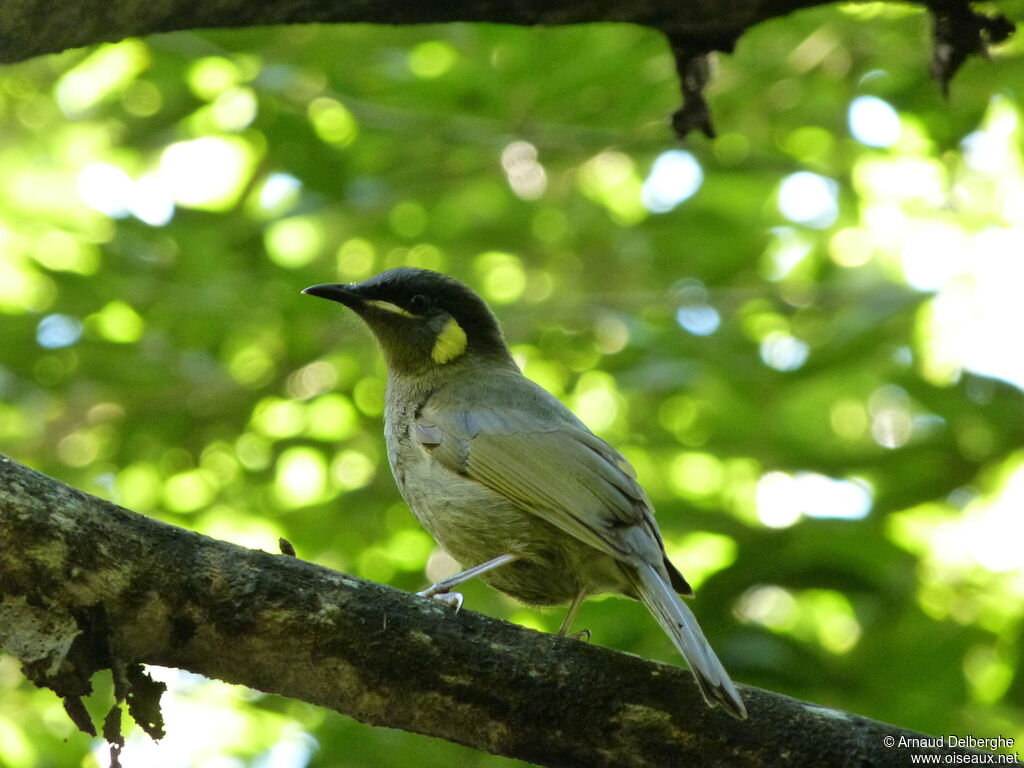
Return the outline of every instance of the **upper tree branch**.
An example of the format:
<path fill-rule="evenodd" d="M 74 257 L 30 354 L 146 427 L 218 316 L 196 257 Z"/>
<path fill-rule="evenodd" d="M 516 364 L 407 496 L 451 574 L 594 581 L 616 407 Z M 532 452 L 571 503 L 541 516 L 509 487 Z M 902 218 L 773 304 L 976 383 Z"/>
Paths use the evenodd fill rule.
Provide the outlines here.
<path fill-rule="evenodd" d="M 204 2 L 185 0 L 5 0 L 0 6 L 0 63 L 18 61 L 71 48 L 151 34 L 188 29 L 247 27 L 307 23 L 366 23 L 400 25 L 455 22 L 483 22 L 530 26 L 609 22 L 634 23 L 660 30 L 667 36 L 680 73 L 683 103 L 671 122 L 680 139 L 695 127 L 712 137 L 714 130 L 703 94 L 706 78 L 705 54 L 714 50 L 730 51 L 744 31 L 761 22 L 803 8 L 829 4 L 832 0 L 665 0 L 523 0 L 498 4 L 487 0 L 466 0 L 459 3 L 346 0 L 223 0 Z M 972 11 L 971 0 L 915 0 L 932 10 L 935 34 L 932 70 L 945 91 L 950 78 L 968 56 L 985 53 L 986 43 L 1004 41 L 1016 28 L 1003 15 L 986 16 Z"/>
<path fill-rule="evenodd" d="M 740 686 L 752 718 L 743 724 L 704 705 L 689 672 L 564 638 L 542 634 L 465 611 L 456 615 L 439 604 L 286 556 L 245 549 L 141 516 L 57 482 L 0 456 L 0 645 L 21 659 L 27 677 L 63 696 L 70 715 L 86 730 L 92 727 L 81 703 L 96 669 L 112 668 L 118 697 L 152 734 L 160 731 L 155 692 L 138 663 L 166 665 L 326 706 L 364 721 L 441 737 L 487 751 L 548 765 L 701 766 L 906 765 L 908 749 L 885 749 L 882 737 L 921 736 L 857 716 L 817 707 L 762 690 Z"/>
<path fill-rule="evenodd" d="M 216 2 L 129 0 L 5 0 L 0 9 L 0 62 L 13 62 L 39 55 L 81 46 L 156 33 L 188 29 L 245 27 L 303 23 L 367 23 L 400 25 L 455 22 L 484 22 L 520 25 L 558 25 L 601 22 L 623 22 L 640 24 L 701 40 L 732 40 L 747 27 L 798 8 L 824 4 L 823 0 L 734 0 L 728 3 L 710 0 L 545 0 L 437 2 L 330 0 L 220 0 Z"/>

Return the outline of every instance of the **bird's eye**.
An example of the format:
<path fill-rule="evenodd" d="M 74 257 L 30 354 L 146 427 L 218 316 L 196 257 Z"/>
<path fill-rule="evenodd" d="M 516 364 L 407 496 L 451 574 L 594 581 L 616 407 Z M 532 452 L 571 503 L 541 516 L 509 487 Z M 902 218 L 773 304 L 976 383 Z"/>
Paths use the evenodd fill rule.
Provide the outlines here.
<path fill-rule="evenodd" d="M 408 310 L 413 313 L 419 315 L 424 315 L 431 307 L 431 302 L 427 297 L 421 294 L 416 294 L 408 301 Z"/>

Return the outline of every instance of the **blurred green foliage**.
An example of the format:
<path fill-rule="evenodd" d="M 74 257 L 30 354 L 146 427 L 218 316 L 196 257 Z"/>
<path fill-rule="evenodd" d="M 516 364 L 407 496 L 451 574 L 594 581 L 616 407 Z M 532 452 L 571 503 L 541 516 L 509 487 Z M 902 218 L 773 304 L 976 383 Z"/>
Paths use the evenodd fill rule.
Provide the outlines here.
<path fill-rule="evenodd" d="M 906 6 L 863 4 L 808 12 L 763 24 L 720 60 L 710 97 L 720 137 L 677 148 L 666 121 L 679 100 L 672 59 L 660 35 L 630 26 L 600 25 L 562 29 L 315 27 L 164 35 L 29 61 L 0 71 L 0 450 L 51 475 L 132 509 L 238 543 L 273 551 L 285 535 L 303 558 L 412 590 L 448 566 L 398 498 L 384 460 L 381 427 L 384 366 L 366 330 L 340 309 L 298 294 L 313 282 L 353 281 L 401 264 L 441 269 L 473 285 L 493 304 L 522 366 L 632 460 L 656 505 L 670 554 L 699 590 L 694 609 L 736 680 L 932 733 L 1024 738 L 1020 639 L 1024 599 L 1024 415 L 1017 302 L 1024 245 L 1024 67 L 1019 40 L 964 68 L 946 104 L 926 77 L 926 17 Z M 155 747 L 136 732 L 123 759 L 137 765 L 392 766 L 503 765 L 509 762 L 418 736 L 365 727 L 330 712 L 168 671 L 167 738 Z M 0 657 L 0 766 L 96 765 L 104 750 L 73 729 L 53 694 L 29 689 L 11 657 Z M 602 644 L 679 664 L 667 640 L 637 604 L 613 598 L 588 602 L 578 620 Z M 475 583 L 465 589 L 468 607 L 553 631 L 561 612 L 528 610 Z M 93 708 L 109 707 L 109 683 L 100 680 Z"/>

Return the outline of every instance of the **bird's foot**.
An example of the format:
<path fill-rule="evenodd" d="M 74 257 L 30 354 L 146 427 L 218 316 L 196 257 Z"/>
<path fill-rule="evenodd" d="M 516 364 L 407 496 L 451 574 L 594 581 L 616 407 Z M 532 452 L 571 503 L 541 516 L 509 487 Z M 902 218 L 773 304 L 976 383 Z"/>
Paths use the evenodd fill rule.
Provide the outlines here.
<path fill-rule="evenodd" d="M 589 643 L 592 634 L 589 629 L 585 629 L 579 631 L 567 634 L 566 636 L 571 639 L 578 640 L 582 642 Z"/>
<path fill-rule="evenodd" d="M 454 608 L 454 612 L 458 613 L 462 606 L 464 599 L 462 594 L 457 592 L 451 592 L 441 589 L 437 589 L 438 585 L 434 585 L 417 593 L 418 596 L 430 598 L 450 607 Z"/>

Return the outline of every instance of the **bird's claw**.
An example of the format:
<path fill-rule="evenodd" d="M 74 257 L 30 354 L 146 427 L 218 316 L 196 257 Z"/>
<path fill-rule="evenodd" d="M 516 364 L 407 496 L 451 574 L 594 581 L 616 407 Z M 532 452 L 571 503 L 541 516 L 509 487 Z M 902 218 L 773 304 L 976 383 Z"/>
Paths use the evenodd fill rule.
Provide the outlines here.
<path fill-rule="evenodd" d="M 450 607 L 454 608 L 454 612 L 457 614 L 461 608 L 464 600 L 463 595 L 457 592 L 438 591 L 431 587 L 417 593 L 418 596 L 430 598 Z"/>
<path fill-rule="evenodd" d="M 585 629 L 579 631 L 568 634 L 567 636 L 572 639 L 578 640 L 585 643 L 589 643 L 592 634 L 589 629 Z"/>

